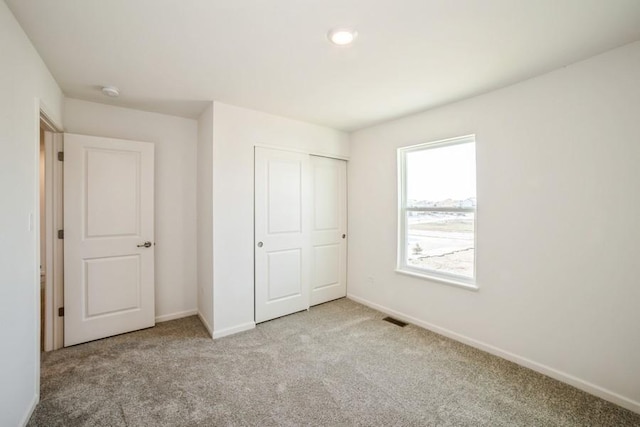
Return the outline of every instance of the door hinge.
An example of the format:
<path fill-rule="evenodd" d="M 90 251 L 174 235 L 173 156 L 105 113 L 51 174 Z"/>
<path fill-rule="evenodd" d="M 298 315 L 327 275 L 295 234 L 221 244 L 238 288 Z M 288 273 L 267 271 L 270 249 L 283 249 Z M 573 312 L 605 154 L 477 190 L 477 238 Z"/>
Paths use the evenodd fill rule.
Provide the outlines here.
<path fill-rule="evenodd" d="M 64 317 L 64 307 L 59 307 L 58 310 L 58 317 Z"/>
<path fill-rule="evenodd" d="M 64 161 L 64 152 L 58 152 L 57 155 L 57 159 L 60 161 Z"/>
<path fill-rule="evenodd" d="M 57 235 L 58 239 L 64 239 L 64 230 L 58 230 Z"/>

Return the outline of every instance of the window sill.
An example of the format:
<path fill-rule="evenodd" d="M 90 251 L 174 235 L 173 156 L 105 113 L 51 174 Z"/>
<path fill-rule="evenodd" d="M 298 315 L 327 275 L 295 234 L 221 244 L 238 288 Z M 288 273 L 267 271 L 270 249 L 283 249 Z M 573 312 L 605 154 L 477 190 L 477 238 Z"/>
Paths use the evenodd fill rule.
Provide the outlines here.
<path fill-rule="evenodd" d="M 473 291 L 478 291 L 479 287 L 475 284 L 457 280 L 452 278 L 446 278 L 439 276 L 426 273 L 418 272 L 410 270 L 396 269 L 396 273 L 427 280 L 438 282 L 447 285 L 457 287 L 468 290 Z"/>

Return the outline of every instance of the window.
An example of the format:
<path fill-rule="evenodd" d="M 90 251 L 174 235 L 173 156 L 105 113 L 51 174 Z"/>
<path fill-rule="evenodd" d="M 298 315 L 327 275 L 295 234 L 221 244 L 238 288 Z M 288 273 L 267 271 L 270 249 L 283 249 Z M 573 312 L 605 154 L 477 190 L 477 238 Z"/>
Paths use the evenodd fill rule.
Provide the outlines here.
<path fill-rule="evenodd" d="M 475 289 L 475 238 L 476 192 L 475 136 L 466 136 L 457 138 L 402 148 L 398 149 L 399 196 L 398 272 L 426 277 Z"/>

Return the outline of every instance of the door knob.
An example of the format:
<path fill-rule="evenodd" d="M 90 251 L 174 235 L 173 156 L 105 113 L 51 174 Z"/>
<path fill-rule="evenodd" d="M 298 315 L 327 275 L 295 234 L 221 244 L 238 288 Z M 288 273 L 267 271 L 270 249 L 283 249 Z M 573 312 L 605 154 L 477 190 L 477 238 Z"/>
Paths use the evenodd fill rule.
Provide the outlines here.
<path fill-rule="evenodd" d="M 257 245 L 258 247 L 262 247 L 263 246 L 263 242 L 258 242 Z"/>
<path fill-rule="evenodd" d="M 342 239 L 345 239 L 346 238 L 346 234 L 342 234 Z"/>
<path fill-rule="evenodd" d="M 142 247 L 148 248 L 152 246 L 152 243 L 149 241 L 147 241 L 142 244 L 138 244 L 137 247 L 141 248 Z"/>

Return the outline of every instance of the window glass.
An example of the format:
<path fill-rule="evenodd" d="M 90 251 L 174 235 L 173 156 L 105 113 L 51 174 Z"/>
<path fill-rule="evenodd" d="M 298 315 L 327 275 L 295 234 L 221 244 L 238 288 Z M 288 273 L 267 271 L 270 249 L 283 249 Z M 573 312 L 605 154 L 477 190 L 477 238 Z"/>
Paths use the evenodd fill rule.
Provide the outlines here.
<path fill-rule="evenodd" d="M 475 220 L 476 203 L 475 139 L 471 137 L 463 137 L 450 140 L 399 149 L 400 199 L 399 269 L 428 276 L 436 276 L 451 280 L 459 280 L 465 283 L 473 283 L 475 274 Z"/>
<path fill-rule="evenodd" d="M 476 195 L 475 176 L 475 144 L 467 143 L 423 149 L 415 151 L 407 152 L 406 166 L 407 172 L 407 198 L 408 206 L 443 206 L 456 207 L 460 204 L 470 199 L 475 199 Z"/>

